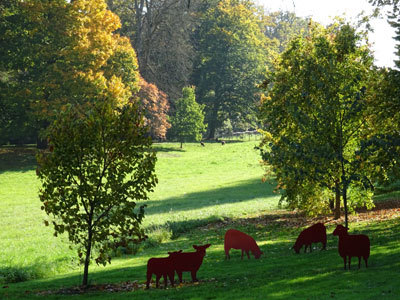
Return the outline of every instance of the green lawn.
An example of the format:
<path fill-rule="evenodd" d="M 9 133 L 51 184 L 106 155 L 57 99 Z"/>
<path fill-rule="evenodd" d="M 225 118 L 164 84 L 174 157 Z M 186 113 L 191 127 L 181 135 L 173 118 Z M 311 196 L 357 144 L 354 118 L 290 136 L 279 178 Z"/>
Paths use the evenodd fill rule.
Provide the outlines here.
<path fill-rule="evenodd" d="M 371 239 L 371 255 L 368 269 L 356 270 L 357 259 L 353 259 L 353 271 L 343 271 L 343 262 L 337 252 L 337 239 L 330 234 L 334 228 L 334 224 L 328 225 L 328 251 L 319 251 L 320 245 L 311 253 L 296 255 L 290 248 L 304 224 L 294 226 L 293 216 L 277 207 L 279 196 L 273 193 L 270 185 L 261 182 L 262 170 L 258 162 L 259 156 L 253 148 L 257 141 L 224 144 L 208 143 L 204 148 L 197 144 L 185 144 L 182 151 L 176 143 L 157 144 L 158 155 L 157 172 L 160 182 L 148 203 L 147 214 L 144 225 L 148 230 L 151 241 L 142 247 L 137 255 L 125 255 L 114 258 L 111 265 L 102 268 L 93 264 L 90 268 L 90 280 L 92 284 L 132 282 L 136 280 L 140 287 L 133 292 L 94 292 L 83 295 L 75 295 L 74 299 L 96 298 L 101 299 L 193 299 L 400 299 L 400 222 L 399 217 L 379 222 L 370 220 L 358 222 L 352 217 L 351 231 L 368 234 Z M 82 278 L 82 269 L 76 266 L 75 252 L 69 249 L 66 237 L 54 238 L 50 228 L 43 225 L 44 215 L 40 208 L 37 192 L 39 185 L 35 173 L 35 163 L 29 151 L 25 149 L 12 154 L 4 150 L 0 154 L 0 241 L 0 288 L 0 299 L 39 299 L 45 295 L 47 299 L 63 299 L 72 296 L 45 294 L 50 290 L 79 285 Z M 184 273 L 185 284 L 176 288 L 143 290 L 147 261 L 150 257 L 165 256 L 167 251 L 182 249 L 190 252 L 192 244 L 211 244 L 198 275 L 200 281 L 197 285 L 189 282 L 190 274 Z M 232 250 L 230 261 L 224 261 L 223 238 L 225 231 L 230 228 L 236 228 L 247 232 L 255 238 L 265 254 L 260 260 L 240 260 L 240 251 Z M 24 281 L 16 283 L 5 283 L 9 281 Z"/>

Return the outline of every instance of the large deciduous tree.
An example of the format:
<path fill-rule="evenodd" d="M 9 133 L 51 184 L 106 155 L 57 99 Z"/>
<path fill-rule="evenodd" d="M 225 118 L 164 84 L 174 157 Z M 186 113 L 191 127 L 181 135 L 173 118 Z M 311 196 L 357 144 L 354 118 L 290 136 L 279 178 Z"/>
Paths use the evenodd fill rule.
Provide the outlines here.
<path fill-rule="evenodd" d="M 181 91 L 183 87 L 189 84 L 189 78 L 192 71 L 192 64 L 194 51 L 190 36 L 195 25 L 195 16 L 194 12 L 198 2 L 194 1 L 189 6 L 187 0 L 108 0 L 107 2 L 111 10 L 120 16 L 122 24 L 120 31 L 121 35 L 129 37 L 137 53 L 141 74 L 146 81 L 155 84 L 159 89 L 167 94 L 170 99 L 175 99 L 181 96 Z"/>
<path fill-rule="evenodd" d="M 60 7 L 60 18 L 71 19 L 66 28 L 59 28 L 62 34 L 68 36 L 69 42 L 60 47 L 56 47 L 51 55 L 52 60 L 45 60 L 39 77 L 29 85 L 34 94 L 35 108 L 39 116 L 48 122 L 49 126 L 46 131 L 46 137 L 49 142 L 49 150 L 38 154 L 38 175 L 42 182 L 42 187 L 39 193 L 45 212 L 53 217 L 52 221 L 56 235 L 66 232 L 71 242 L 77 245 L 78 253 L 84 266 L 83 285 L 88 285 L 89 264 L 93 257 L 98 265 L 110 262 L 112 248 L 132 242 L 140 242 L 145 236 L 140 226 L 144 213 L 143 206 L 136 210 L 136 201 L 147 199 L 147 193 L 151 191 L 156 183 L 154 168 L 156 159 L 155 154 L 150 148 L 151 142 L 136 95 L 139 90 L 139 75 L 136 55 L 127 38 L 123 38 L 113 32 L 120 27 L 119 18 L 108 10 L 103 0 L 75 0 Z M 37 4 L 40 18 L 50 13 L 37 3 L 31 3 L 35 8 Z"/>
<path fill-rule="evenodd" d="M 214 138 L 216 130 L 222 125 L 225 120 L 229 119 L 234 127 L 239 127 L 236 125 L 245 123 L 248 127 L 255 126 L 255 114 L 257 98 L 257 84 L 261 82 L 265 71 L 267 59 L 267 39 L 263 33 L 264 25 L 262 14 L 257 9 L 252 1 L 243 0 L 224 0 L 209 8 L 202 17 L 196 37 L 197 41 L 198 55 L 193 76 L 193 81 L 196 86 L 199 103 L 205 104 L 206 120 L 208 127 L 208 138 Z"/>
<path fill-rule="evenodd" d="M 373 59 L 367 44 L 362 35 L 349 25 L 339 21 L 326 29 L 315 23 L 310 24 L 310 30 L 307 36 L 299 37 L 291 42 L 276 64 L 275 68 L 263 85 L 267 92 L 267 96 L 262 98 L 260 116 L 264 123 L 265 133 L 261 148 L 262 158 L 274 173 L 283 191 L 281 201 L 286 201 L 291 208 L 299 208 L 309 212 L 320 213 L 328 208 L 329 200 L 335 197 L 335 218 L 340 216 L 341 198 L 343 202 L 347 226 L 347 209 L 362 205 L 371 206 L 372 202 L 368 188 L 372 186 L 369 177 L 370 163 L 362 159 L 359 152 L 361 143 L 370 133 L 369 122 L 372 112 L 368 107 L 371 96 L 369 87 L 373 80 Z M 349 190 L 352 197 L 347 198 Z"/>

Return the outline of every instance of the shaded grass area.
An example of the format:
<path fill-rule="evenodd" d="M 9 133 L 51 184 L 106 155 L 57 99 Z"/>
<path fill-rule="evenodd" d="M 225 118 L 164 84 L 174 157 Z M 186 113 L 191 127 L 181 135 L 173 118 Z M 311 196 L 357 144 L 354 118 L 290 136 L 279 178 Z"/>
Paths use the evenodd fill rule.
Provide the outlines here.
<path fill-rule="evenodd" d="M 348 299 L 398 299 L 400 295 L 398 272 L 400 265 L 398 255 L 400 248 L 398 241 L 400 237 L 400 224 L 399 219 L 371 223 L 369 222 L 351 223 L 352 233 L 369 234 L 371 241 L 371 255 L 368 269 L 363 264 L 360 270 L 356 269 L 357 259 L 353 259 L 353 268 L 349 271 L 343 271 L 343 262 L 337 251 L 337 239 L 331 235 L 335 226 L 328 226 L 328 243 L 326 251 L 320 251 L 321 245 L 316 243 L 312 253 L 296 255 L 290 248 L 301 229 L 276 225 L 272 222 L 261 227 L 244 219 L 240 219 L 226 223 L 219 222 L 182 235 L 176 240 L 167 242 L 156 248 L 148 249 L 136 257 L 125 257 L 118 259 L 110 266 L 106 268 L 94 267 L 91 279 L 91 284 L 118 283 L 126 281 L 137 281 L 137 287 L 134 291 L 115 293 L 100 291 L 82 295 L 74 295 L 74 299 L 94 298 L 99 299 L 130 299 L 134 297 L 141 299 Z M 211 244 L 198 275 L 200 282 L 196 284 L 190 283 L 190 273 L 184 273 L 184 285 L 157 289 L 153 285 L 149 291 L 144 289 L 147 258 L 157 256 L 165 256 L 167 251 L 181 249 L 191 252 L 191 244 Z M 76 272 L 48 279 L 14 284 L 1 291 L 2 298 L 34 299 L 42 297 L 46 293 L 46 299 L 65 299 L 71 295 L 49 294 L 48 290 L 55 291 L 63 287 L 78 285 L 81 277 Z M 226 230 L 233 227 L 253 235 L 265 254 L 258 261 L 253 258 L 240 260 L 240 251 L 231 249 L 231 260 L 224 260 L 223 237 Z"/>

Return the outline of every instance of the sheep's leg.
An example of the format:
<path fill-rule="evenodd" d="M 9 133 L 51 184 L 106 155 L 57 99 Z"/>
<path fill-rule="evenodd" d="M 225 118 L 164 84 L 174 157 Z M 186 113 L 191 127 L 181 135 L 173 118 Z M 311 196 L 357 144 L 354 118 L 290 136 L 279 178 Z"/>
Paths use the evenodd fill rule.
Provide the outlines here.
<path fill-rule="evenodd" d="M 179 279 L 179 282 L 182 283 L 182 271 L 176 271 L 178 275 Z"/>
<path fill-rule="evenodd" d="M 231 250 L 226 247 L 225 250 L 225 259 L 230 259 L 229 251 Z"/>
<path fill-rule="evenodd" d="M 192 270 L 191 273 L 192 280 L 193 282 L 197 282 L 198 280 L 196 277 L 197 270 Z"/>
<path fill-rule="evenodd" d="M 250 259 L 249 250 L 246 251 L 246 252 L 248 259 Z"/>
<path fill-rule="evenodd" d="M 345 256 L 343 257 L 344 263 L 344 270 L 346 270 L 346 260 L 347 256 Z"/>
<path fill-rule="evenodd" d="M 311 254 L 312 251 L 312 243 L 309 244 L 310 252 Z"/>
<path fill-rule="evenodd" d="M 169 278 L 171 283 L 171 286 L 174 287 L 174 273 L 176 272 L 172 271 L 174 272 L 170 272 L 168 275 Z"/>
<path fill-rule="evenodd" d="M 148 271 L 147 274 L 147 275 L 146 289 L 149 289 L 149 285 L 151 280 L 152 274 L 152 273 Z"/>
<path fill-rule="evenodd" d="M 368 258 L 366 257 L 364 257 L 365 265 L 366 263 L 366 268 L 368 268 L 368 263 L 367 262 Z"/>
<path fill-rule="evenodd" d="M 161 277 L 162 276 L 157 274 L 156 277 L 156 288 L 160 287 L 159 286 L 159 281 Z"/>
<path fill-rule="evenodd" d="M 241 253 L 241 258 L 243 261 L 243 257 L 244 251 L 242 248 Z"/>
<path fill-rule="evenodd" d="M 348 270 L 350 270 L 351 260 L 351 256 L 349 256 L 348 265 Z"/>
<path fill-rule="evenodd" d="M 304 245 L 305 249 L 304 247 L 304 252 L 305 254 L 308 246 L 308 245 Z"/>
<path fill-rule="evenodd" d="M 358 257 L 359 260 L 358 269 L 360 269 L 361 261 L 361 256 Z"/>
<path fill-rule="evenodd" d="M 163 274 L 164 284 L 165 289 L 167 286 L 167 274 L 165 273 Z"/>
<path fill-rule="evenodd" d="M 323 247 L 322 250 L 326 250 L 326 246 L 327 242 L 326 240 L 323 242 L 322 243 Z"/>

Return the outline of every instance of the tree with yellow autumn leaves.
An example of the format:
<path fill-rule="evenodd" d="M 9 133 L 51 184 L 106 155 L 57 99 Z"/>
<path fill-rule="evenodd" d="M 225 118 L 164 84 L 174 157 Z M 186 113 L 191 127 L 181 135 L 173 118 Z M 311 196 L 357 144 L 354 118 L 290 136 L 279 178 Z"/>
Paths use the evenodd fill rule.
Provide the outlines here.
<path fill-rule="evenodd" d="M 156 160 L 138 96 L 140 86 L 137 59 L 128 39 L 114 33 L 120 26 L 119 18 L 108 9 L 104 0 L 45 1 L 29 0 L 25 1 L 6 1 L 0 5 L 0 29 L 2 46 L 0 51 L 3 58 L 0 68 L 2 78 L 6 78 L 0 87 L 1 92 L 7 91 L 8 102 L 21 101 L 23 109 L 29 109 L 28 115 L 36 117 L 37 126 L 41 126 L 49 147 L 38 154 L 37 174 L 42 184 L 39 194 L 43 209 L 51 220 L 44 221 L 46 225 L 53 224 L 55 236 L 66 232 L 71 243 L 75 244 L 84 269 L 82 285 L 87 287 L 90 262 L 94 259 L 97 264 L 110 263 L 112 250 L 119 246 L 140 242 L 146 237 L 140 226 L 144 213 L 144 206 L 136 207 L 137 201 L 147 199 L 157 181 L 154 171 Z"/>

